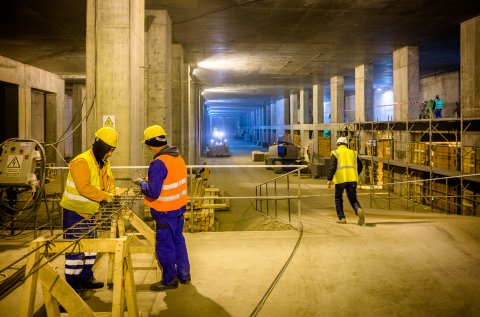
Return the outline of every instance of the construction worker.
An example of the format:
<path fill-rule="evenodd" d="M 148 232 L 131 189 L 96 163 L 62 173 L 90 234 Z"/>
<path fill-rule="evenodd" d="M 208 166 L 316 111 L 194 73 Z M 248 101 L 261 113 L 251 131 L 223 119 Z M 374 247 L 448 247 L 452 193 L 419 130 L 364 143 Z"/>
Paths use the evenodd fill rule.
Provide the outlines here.
<path fill-rule="evenodd" d="M 443 102 L 442 98 L 441 100 L 439 96 L 440 95 L 436 95 L 435 104 L 435 118 L 442 118 Z"/>
<path fill-rule="evenodd" d="M 99 207 L 101 202 L 112 203 L 115 190 L 115 182 L 108 160 L 117 146 L 117 133 L 113 128 L 103 127 L 96 131 L 94 143 L 90 149 L 75 157 L 69 164 L 69 171 L 62 199 L 60 204 L 63 208 L 63 227 L 65 239 L 92 238 L 96 237 L 95 226 L 96 219 L 100 218 Z M 103 282 L 96 281 L 92 269 L 96 256 L 95 252 L 66 253 L 65 274 L 66 280 L 77 292 L 86 289 L 96 289 L 104 286 Z"/>
<path fill-rule="evenodd" d="M 335 199 L 336 211 L 338 218 L 338 223 L 346 224 L 346 219 L 343 208 L 343 191 L 346 189 L 348 199 L 356 215 L 358 215 L 358 225 L 363 225 L 365 222 L 365 215 L 357 199 L 356 191 L 358 179 L 358 176 L 361 172 L 363 168 L 362 162 L 358 157 L 357 152 L 349 149 L 347 147 L 348 142 L 346 137 L 339 137 L 337 140 L 337 149 L 331 152 L 330 166 L 327 177 L 327 184 L 328 188 L 331 188 L 332 180 L 335 185 Z"/>
<path fill-rule="evenodd" d="M 163 271 L 162 280 L 151 285 L 149 290 L 156 291 L 161 291 L 178 288 L 178 282 L 185 284 L 191 283 L 190 267 L 185 240 L 183 233 L 184 219 L 183 215 L 188 201 L 187 188 L 187 169 L 184 161 L 176 147 L 167 145 L 166 131 L 159 125 L 154 125 L 145 129 L 143 141 L 153 155 L 153 161 L 149 164 L 148 181 L 140 178 L 133 181 L 140 185 L 142 192 L 145 196 L 144 203 L 150 207 L 151 214 L 156 223 L 156 257 Z"/>

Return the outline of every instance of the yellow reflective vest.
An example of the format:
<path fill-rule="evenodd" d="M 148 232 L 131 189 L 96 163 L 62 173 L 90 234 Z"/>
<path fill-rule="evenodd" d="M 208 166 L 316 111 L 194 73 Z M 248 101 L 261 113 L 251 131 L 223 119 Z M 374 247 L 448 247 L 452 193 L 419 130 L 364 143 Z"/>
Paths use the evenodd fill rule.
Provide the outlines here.
<path fill-rule="evenodd" d="M 64 208 L 78 212 L 92 215 L 98 211 L 100 203 L 83 196 L 79 193 L 75 185 L 71 172 L 69 171 L 64 191 L 60 205 Z M 100 181 L 100 168 L 95 159 L 92 152 L 88 150 L 75 157 L 72 161 L 73 162 L 79 159 L 83 159 L 87 162 L 90 172 L 90 184 L 99 190 L 101 190 Z M 108 161 L 102 169 L 106 174 L 111 174 L 109 162 Z"/>
<path fill-rule="evenodd" d="M 336 184 L 348 182 L 358 182 L 357 152 L 349 149 L 345 145 L 341 145 L 336 149 L 330 153 L 335 156 L 337 160 L 337 165 L 335 174 L 333 178 L 333 183 Z"/>

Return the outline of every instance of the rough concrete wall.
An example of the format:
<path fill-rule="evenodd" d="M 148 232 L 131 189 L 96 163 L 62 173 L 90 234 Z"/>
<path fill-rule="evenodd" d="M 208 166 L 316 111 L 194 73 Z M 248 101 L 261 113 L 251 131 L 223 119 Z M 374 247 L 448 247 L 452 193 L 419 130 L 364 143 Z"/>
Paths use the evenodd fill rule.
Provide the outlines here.
<path fill-rule="evenodd" d="M 394 90 L 394 120 L 400 121 L 410 119 L 414 119 L 418 118 L 419 112 L 419 107 L 412 103 L 419 100 L 419 66 L 418 47 L 407 46 L 393 52 L 393 68 Z"/>
<path fill-rule="evenodd" d="M 480 16 L 476 17 L 460 24 L 460 57 L 461 63 L 460 67 L 461 71 L 461 100 L 462 116 L 466 118 L 478 118 L 478 113 L 480 110 L 480 30 Z"/>
<path fill-rule="evenodd" d="M 49 136 L 55 140 L 63 133 L 64 127 L 63 115 L 65 100 L 65 82 L 56 75 L 45 71 L 13 60 L 0 55 L 0 81 L 15 84 L 19 86 L 19 115 L 18 119 L 19 123 L 19 138 L 29 138 L 34 124 L 31 119 L 31 97 L 32 89 L 40 90 L 50 95 L 50 109 L 55 116 L 55 125 L 47 127 Z M 60 144 L 56 146 L 62 154 L 64 144 Z M 56 161 L 57 165 L 61 164 L 61 160 Z"/>
<path fill-rule="evenodd" d="M 399 161 L 406 162 L 407 158 L 407 154 L 408 138 L 407 132 L 403 131 L 393 131 L 394 147 L 394 160 Z"/>
<path fill-rule="evenodd" d="M 442 117 L 455 117 L 454 111 L 455 109 L 455 103 L 459 101 L 459 97 L 460 93 L 459 72 L 453 72 L 445 74 L 423 78 L 420 81 L 421 100 L 426 100 L 435 99 L 435 95 L 439 95 L 444 102 L 444 109 L 442 112 Z"/>
<path fill-rule="evenodd" d="M 172 105 L 171 110 L 171 134 L 171 144 L 180 148 L 182 140 L 182 127 L 181 120 L 182 122 L 183 101 L 182 96 L 183 92 L 182 90 L 183 88 L 181 80 L 184 65 L 183 60 L 183 49 L 181 45 L 177 44 L 173 44 L 172 47 L 172 96 L 171 101 Z"/>
<path fill-rule="evenodd" d="M 355 121 L 355 95 L 348 95 L 350 96 L 345 96 L 345 122 L 351 122 Z"/>
<path fill-rule="evenodd" d="M 171 39 L 171 19 L 166 10 L 146 10 L 147 32 L 146 38 L 147 42 L 145 51 L 146 55 L 146 63 L 148 64 L 147 79 L 147 94 L 146 99 L 148 116 L 147 121 L 147 126 L 156 124 L 160 125 L 166 129 L 168 142 L 171 143 L 171 124 L 170 120 L 171 106 L 171 66 L 172 62 Z"/>

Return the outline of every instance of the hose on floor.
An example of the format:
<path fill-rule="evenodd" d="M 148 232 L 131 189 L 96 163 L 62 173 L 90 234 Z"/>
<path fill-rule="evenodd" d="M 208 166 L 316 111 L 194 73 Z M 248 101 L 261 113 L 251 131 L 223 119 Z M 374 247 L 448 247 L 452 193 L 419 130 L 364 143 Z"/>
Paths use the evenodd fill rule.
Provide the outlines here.
<path fill-rule="evenodd" d="M 299 236 L 296 243 L 296 244 L 291 253 L 291 254 L 287 260 L 284 264 L 282 268 L 277 275 L 274 280 L 257 305 L 250 315 L 250 317 L 252 317 L 257 316 L 257 315 L 261 310 L 262 309 L 264 304 L 275 287 L 293 258 L 297 250 L 302 238 L 303 234 L 303 225 L 300 221 Z"/>

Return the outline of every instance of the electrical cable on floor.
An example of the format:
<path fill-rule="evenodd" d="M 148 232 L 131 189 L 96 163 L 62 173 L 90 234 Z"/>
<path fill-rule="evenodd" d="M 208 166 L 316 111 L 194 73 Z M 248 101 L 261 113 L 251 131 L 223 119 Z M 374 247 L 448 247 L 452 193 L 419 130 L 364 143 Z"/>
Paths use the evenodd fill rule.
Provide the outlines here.
<path fill-rule="evenodd" d="M 297 250 L 302 238 L 303 234 L 303 225 L 300 221 L 299 225 L 300 225 L 299 231 L 300 229 L 300 233 L 295 246 L 291 254 L 285 263 L 280 271 L 277 275 L 274 280 L 257 305 L 250 315 L 250 317 L 252 317 L 256 316 L 260 312 L 269 296 L 277 284 L 280 279 L 283 275 L 284 272 L 293 258 Z"/>

